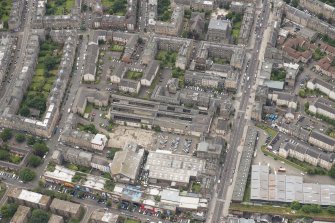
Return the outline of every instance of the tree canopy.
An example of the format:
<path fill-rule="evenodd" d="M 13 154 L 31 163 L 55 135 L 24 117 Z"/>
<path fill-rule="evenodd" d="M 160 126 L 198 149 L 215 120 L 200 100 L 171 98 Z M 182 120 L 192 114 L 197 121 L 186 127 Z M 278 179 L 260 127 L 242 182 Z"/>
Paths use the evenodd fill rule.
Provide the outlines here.
<path fill-rule="evenodd" d="M 0 138 L 5 142 L 11 139 L 13 136 L 12 130 L 8 129 L 4 129 L 3 132 L 0 133 Z"/>
<path fill-rule="evenodd" d="M 31 155 L 29 158 L 29 162 L 28 160 L 29 165 L 33 167 L 37 167 L 42 163 L 42 159 L 38 156 L 34 155 Z"/>
<path fill-rule="evenodd" d="M 1 208 L 1 213 L 5 218 L 9 218 L 13 217 L 13 216 L 15 213 L 18 207 L 18 205 L 14 203 L 10 203 L 3 205 Z"/>
<path fill-rule="evenodd" d="M 25 134 L 19 133 L 15 135 L 15 140 L 19 143 L 21 143 L 25 141 L 26 140 L 26 136 L 24 135 Z"/>
<path fill-rule="evenodd" d="M 35 209 L 32 211 L 32 215 L 29 222 L 32 223 L 46 223 L 48 222 L 50 217 L 48 213 L 41 209 Z"/>
<path fill-rule="evenodd" d="M 26 168 L 22 169 L 19 173 L 19 177 L 22 181 L 27 182 L 34 180 L 36 176 L 36 173 L 32 170 L 28 168 Z"/>

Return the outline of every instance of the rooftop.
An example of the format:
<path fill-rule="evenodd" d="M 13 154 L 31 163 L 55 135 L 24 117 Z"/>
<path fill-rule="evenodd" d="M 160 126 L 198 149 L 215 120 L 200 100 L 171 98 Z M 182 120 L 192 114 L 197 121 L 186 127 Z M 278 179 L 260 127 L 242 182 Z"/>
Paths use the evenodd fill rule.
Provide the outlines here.
<path fill-rule="evenodd" d="M 119 217 L 119 215 L 114 213 L 103 210 L 99 209 L 101 210 L 96 210 L 92 213 L 91 218 L 91 220 L 99 222 L 113 223 L 117 223 L 117 221 Z"/>
<path fill-rule="evenodd" d="M 81 205 L 79 204 L 54 198 L 50 206 L 51 209 L 55 209 L 60 210 L 67 212 L 69 212 L 75 215 L 76 214 L 80 211 L 80 207 Z"/>
<path fill-rule="evenodd" d="M 220 19 L 212 18 L 209 23 L 208 29 L 215 29 L 224 31 L 228 30 L 231 25 L 231 22 L 228 20 L 224 20 Z"/>
<path fill-rule="evenodd" d="M 192 157 L 185 155 L 173 154 L 166 151 L 154 151 L 149 153 L 145 169 L 149 170 L 149 178 L 153 178 L 157 179 L 170 181 L 174 182 L 178 182 L 189 183 L 190 177 L 192 176 L 197 177 L 199 173 L 203 171 L 205 167 L 205 160 L 200 159 Z"/>

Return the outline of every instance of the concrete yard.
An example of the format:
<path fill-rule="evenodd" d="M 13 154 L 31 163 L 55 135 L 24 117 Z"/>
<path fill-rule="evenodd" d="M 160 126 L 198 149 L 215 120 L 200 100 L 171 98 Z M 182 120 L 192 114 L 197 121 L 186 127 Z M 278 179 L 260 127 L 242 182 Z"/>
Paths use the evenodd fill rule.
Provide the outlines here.
<path fill-rule="evenodd" d="M 110 140 L 108 146 L 110 147 L 123 148 L 126 142 L 135 142 L 140 145 L 148 149 L 152 148 L 155 143 L 156 133 L 152 132 L 152 131 L 136 128 L 124 126 L 117 126 L 109 135 L 112 140 Z"/>

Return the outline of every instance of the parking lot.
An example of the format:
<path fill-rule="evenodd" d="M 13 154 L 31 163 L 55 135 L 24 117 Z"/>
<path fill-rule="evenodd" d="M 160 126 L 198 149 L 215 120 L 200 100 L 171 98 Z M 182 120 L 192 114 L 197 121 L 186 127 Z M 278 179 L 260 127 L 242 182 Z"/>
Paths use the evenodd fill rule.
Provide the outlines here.
<path fill-rule="evenodd" d="M 164 133 L 160 133 L 159 135 L 158 133 L 157 141 L 156 145 L 157 149 L 162 150 L 172 151 L 173 153 L 180 154 L 193 154 L 196 149 L 196 145 L 197 145 L 199 141 L 200 140 L 194 137 L 176 135 Z"/>

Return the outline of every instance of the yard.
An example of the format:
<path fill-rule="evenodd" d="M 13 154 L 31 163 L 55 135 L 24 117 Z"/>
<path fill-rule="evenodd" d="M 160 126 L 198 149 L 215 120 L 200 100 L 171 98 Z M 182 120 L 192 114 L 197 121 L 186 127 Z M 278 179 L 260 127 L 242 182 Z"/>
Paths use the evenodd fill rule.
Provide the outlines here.
<path fill-rule="evenodd" d="M 201 191 L 201 184 L 199 183 L 194 182 L 192 185 L 192 192 L 195 193 L 200 193 Z"/>
<path fill-rule="evenodd" d="M 313 60 L 316 60 L 317 61 L 321 59 L 325 56 L 326 56 L 326 53 L 321 51 L 320 48 L 317 48 L 313 53 Z"/>
<path fill-rule="evenodd" d="M 140 72 L 128 70 L 126 74 L 126 78 L 129 79 L 134 80 L 138 80 L 142 78 L 143 74 L 144 73 Z"/>
<path fill-rule="evenodd" d="M 91 113 L 93 109 L 93 104 L 91 103 L 87 103 L 86 107 L 85 108 L 85 113 Z"/>
<path fill-rule="evenodd" d="M 87 133 L 97 134 L 98 132 L 98 131 L 94 125 L 92 124 L 84 125 L 79 123 L 77 126 L 80 131 L 89 132 Z"/>
<path fill-rule="evenodd" d="M 274 81 L 284 81 L 286 77 L 286 70 L 284 68 L 280 68 L 278 69 L 274 69 L 272 70 L 270 79 Z"/>
<path fill-rule="evenodd" d="M 171 18 L 172 12 L 170 0 L 158 0 L 156 4 L 160 6 L 157 9 L 158 20 L 161 21 L 169 21 Z"/>
<path fill-rule="evenodd" d="M 229 12 L 226 16 L 226 18 L 232 21 L 232 27 L 231 34 L 233 38 L 234 44 L 237 44 L 240 32 L 242 22 L 242 18 L 243 18 L 242 14 L 233 12 Z"/>
<path fill-rule="evenodd" d="M 175 65 L 176 59 L 177 57 L 177 53 L 175 52 L 163 50 L 159 50 L 156 56 L 156 60 L 159 60 L 162 66 L 165 67 L 173 68 Z"/>
<path fill-rule="evenodd" d="M 213 57 L 212 59 L 214 63 L 218 64 L 227 65 L 225 64 L 230 64 L 230 59 L 226 58 Z"/>
<path fill-rule="evenodd" d="M 126 14 L 127 4 L 127 0 L 103 0 L 101 1 L 103 8 L 104 12 L 113 15 L 123 16 Z"/>
<path fill-rule="evenodd" d="M 8 22 L 10 13 L 12 6 L 12 0 L 0 0 L 0 21 L 4 22 L 4 27 L 2 28 L 7 29 L 8 29 Z"/>
<path fill-rule="evenodd" d="M 35 74 L 32 79 L 32 81 L 24 98 L 21 104 L 21 109 L 20 107 L 19 113 L 21 116 L 30 117 L 32 116 L 31 111 L 33 110 L 37 110 L 39 114 L 34 116 L 39 116 L 36 118 L 41 118 L 46 110 L 46 101 L 55 80 L 62 54 L 62 45 L 54 42 L 50 39 L 48 39 L 41 44 L 40 50 L 38 58 L 38 62 L 36 67 Z"/>
<path fill-rule="evenodd" d="M 63 15 L 70 14 L 71 9 L 75 6 L 75 0 L 48 0 L 46 6 L 46 15 Z"/>
<path fill-rule="evenodd" d="M 109 51 L 119 52 L 123 52 L 125 47 L 121 45 L 113 44 L 112 45 L 109 49 L 111 50 Z"/>

